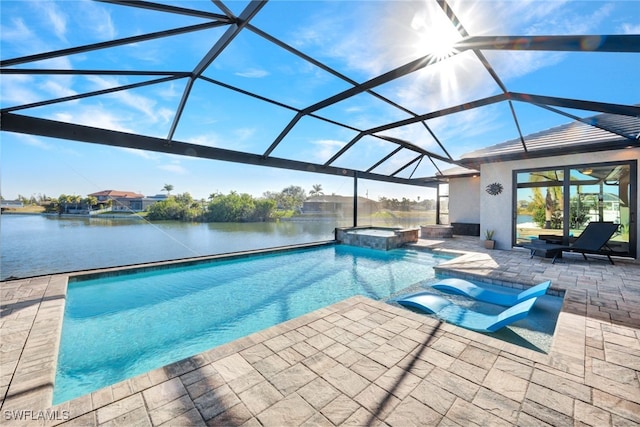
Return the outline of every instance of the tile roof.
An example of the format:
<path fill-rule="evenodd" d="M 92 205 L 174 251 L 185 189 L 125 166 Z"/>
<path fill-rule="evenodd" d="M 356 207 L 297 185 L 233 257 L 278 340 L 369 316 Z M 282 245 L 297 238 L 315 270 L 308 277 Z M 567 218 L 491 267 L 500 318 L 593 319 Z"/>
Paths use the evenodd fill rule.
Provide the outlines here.
<path fill-rule="evenodd" d="M 90 194 L 88 195 L 91 196 L 97 197 L 104 196 L 114 198 L 143 198 L 145 195 L 129 191 L 107 190 L 102 191 Z"/>
<path fill-rule="evenodd" d="M 526 152 L 520 139 L 514 139 L 498 144 L 463 154 L 460 161 L 464 166 L 476 167 L 480 164 L 495 161 L 514 160 L 522 158 L 539 157 L 566 153 L 608 150 L 616 148 L 624 148 L 630 145 L 629 137 L 639 140 L 640 136 L 640 117 L 634 117 L 610 114 L 601 114 L 583 119 L 581 122 L 573 122 L 524 136 Z"/>

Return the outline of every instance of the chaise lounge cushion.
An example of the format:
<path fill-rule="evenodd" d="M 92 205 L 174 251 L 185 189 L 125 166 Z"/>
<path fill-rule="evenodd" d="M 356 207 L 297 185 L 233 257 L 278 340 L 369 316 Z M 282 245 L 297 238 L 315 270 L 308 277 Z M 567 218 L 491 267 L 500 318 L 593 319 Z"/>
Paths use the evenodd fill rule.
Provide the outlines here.
<path fill-rule="evenodd" d="M 538 298 L 537 297 L 531 298 L 521 302 L 507 309 L 496 315 L 489 315 L 465 308 L 454 303 L 440 296 L 426 292 L 420 292 L 407 295 L 395 300 L 401 305 L 414 308 L 434 315 L 447 322 L 472 330 L 482 332 L 494 332 L 510 324 L 526 317 Z"/>
<path fill-rule="evenodd" d="M 551 281 L 546 281 L 522 291 L 518 294 L 495 291 L 482 287 L 463 279 L 455 278 L 448 278 L 442 280 L 430 286 L 441 291 L 464 295 L 477 300 L 490 303 L 509 307 L 514 305 L 527 299 L 544 295 L 551 285 Z"/>

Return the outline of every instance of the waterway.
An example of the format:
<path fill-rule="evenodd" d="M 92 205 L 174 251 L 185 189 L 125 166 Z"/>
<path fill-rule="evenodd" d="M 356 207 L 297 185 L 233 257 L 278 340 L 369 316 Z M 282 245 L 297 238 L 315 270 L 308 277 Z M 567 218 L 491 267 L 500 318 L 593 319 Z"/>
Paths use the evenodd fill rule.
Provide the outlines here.
<path fill-rule="evenodd" d="M 137 219 L 69 218 L 39 215 L 0 215 L 0 280 L 19 278 L 96 268 L 128 265 L 133 264 L 274 247 L 334 239 L 334 227 L 349 224 L 338 224 L 334 221 L 291 221 L 260 223 L 190 223 L 170 221 L 152 223 Z"/>

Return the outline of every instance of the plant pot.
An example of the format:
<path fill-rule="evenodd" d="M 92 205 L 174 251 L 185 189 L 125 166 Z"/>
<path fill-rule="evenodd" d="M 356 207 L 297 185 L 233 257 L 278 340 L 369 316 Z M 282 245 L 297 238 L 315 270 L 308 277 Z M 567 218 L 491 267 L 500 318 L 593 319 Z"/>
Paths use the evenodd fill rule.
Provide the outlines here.
<path fill-rule="evenodd" d="M 495 241 L 493 240 L 484 240 L 484 247 L 487 249 L 494 249 L 495 245 Z"/>

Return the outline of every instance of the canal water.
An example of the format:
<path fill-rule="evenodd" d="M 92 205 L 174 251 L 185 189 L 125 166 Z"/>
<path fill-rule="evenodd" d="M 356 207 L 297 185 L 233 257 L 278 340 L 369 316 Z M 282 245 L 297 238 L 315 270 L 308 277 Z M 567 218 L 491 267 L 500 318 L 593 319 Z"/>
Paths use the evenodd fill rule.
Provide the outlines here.
<path fill-rule="evenodd" d="M 170 221 L 153 223 L 137 219 L 65 218 L 56 216 L 0 214 L 0 280 L 26 277 L 96 268 L 118 266 L 199 256 L 314 242 L 333 239 L 335 227 L 349 224 L 338 224 L 334 221 L 290 221 L 259 223 L 190 223 Z"/>

